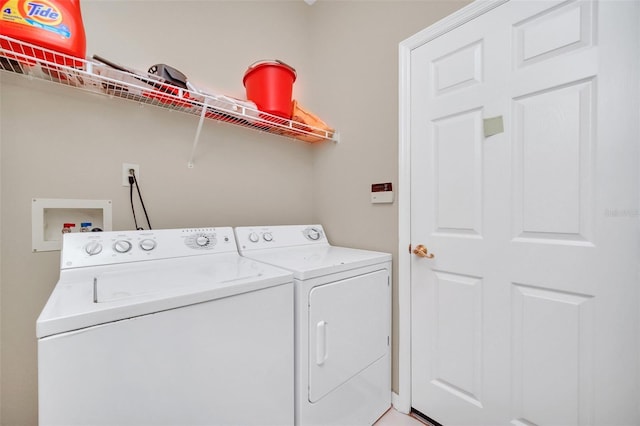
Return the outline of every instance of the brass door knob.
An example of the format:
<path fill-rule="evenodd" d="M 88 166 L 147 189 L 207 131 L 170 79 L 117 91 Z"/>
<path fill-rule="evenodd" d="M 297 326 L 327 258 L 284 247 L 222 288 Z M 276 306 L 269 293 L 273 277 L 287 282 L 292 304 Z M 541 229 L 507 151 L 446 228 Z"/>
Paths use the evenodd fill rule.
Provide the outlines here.
<path fill-rule="evenodd" d="M 428 258 L 434 258 L 435 255 L 433 253 L 429 253 L 428 250 L 424 245 L 420 244 L 421 245 L 417 245 L 413 251 L 413 255 L 414 254 L 419 257 Z"/>

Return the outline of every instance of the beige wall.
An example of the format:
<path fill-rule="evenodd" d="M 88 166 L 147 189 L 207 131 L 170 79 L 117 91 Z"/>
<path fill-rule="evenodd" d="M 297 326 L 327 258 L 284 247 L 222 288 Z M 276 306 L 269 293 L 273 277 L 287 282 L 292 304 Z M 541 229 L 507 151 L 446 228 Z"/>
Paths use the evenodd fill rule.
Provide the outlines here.
<path fill-rule="evenodd" d="M 1 424 L 6 425 L 35 425 L 37 421 L 37 359 L 35 321 L 58 277 L 59 252 L 31 253 L 31 198 L 80 198 L 113 200 L 114 229 L 133 229 L 128 200 L 128 188 L 120 186 L 122 162 L 139 163 L 143 195 L 155 228 L 322 222 L 334 243 L 393 252 L 397 251 L 397 205 L 370 205 L 369 184 L 397 180 L 397 46 L 400 41 L 461 6 L 458 2 L 346 1 L 321 0 L 311 7 L 300 1 L 246 1 L 138 2 L 83 0 L 83 11 L 88 43 L 87 51 L 142 70 L 155 63 L 169 63 L 187 74 L 196 85 L 243 98 L 242 77 L 247 66 L 257 59 L 278 58 L 295 66 L 299 73 L 293 95 L 342 133 L 342 143 L 313 146 L 212 122 L 205 123 L 193 170 L 186 167 L 197 122 L 195 117 L 85 93 L 12 75 L 0 73 L 0 225 L 1 233 L 0 294 L 0 345 Z"/>

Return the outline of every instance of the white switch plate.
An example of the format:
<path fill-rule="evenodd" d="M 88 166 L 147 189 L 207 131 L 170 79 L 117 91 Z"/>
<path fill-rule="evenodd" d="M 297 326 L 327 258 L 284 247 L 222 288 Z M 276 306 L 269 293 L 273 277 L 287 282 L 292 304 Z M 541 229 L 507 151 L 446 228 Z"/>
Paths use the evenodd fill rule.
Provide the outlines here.
<path fill-rule="evenodd" d="M 130 174 L 129 175 L 129 170 L 132 169 L 134 170 L 137 182 L 140 183 L 140 166 L 137 164 L 127 163 L 123 163 L 122 166 L 122 186 L 126 186 L 126 187 L 130 186 L 129 180 L 128 178 Z"/>

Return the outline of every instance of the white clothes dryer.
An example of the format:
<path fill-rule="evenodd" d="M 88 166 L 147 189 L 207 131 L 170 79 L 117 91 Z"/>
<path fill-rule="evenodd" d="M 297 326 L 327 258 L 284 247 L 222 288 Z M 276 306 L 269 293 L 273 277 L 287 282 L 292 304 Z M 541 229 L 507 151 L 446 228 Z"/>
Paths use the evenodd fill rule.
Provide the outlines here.
<path fill-rule="evenodd" d="M 334 246 L 330 245 L 321 225 L 246 227 L 235 228 L 240 255 L 292 271 L 294 276 L 296 325 L 295 330 L 295 394 L 295 423 L 300 426 L 371 425 L 391 406 L 390 336 L 391 332 L 391 254 Z"/>
<path fill-rule="evenodd" d="M 60 278 L 37 322 L 38 352 L 39 425 L 292 425 L 294 421 L 294 383 L 293 278 L 289 272 L 239 256 L 232 228 L 189 229 L 66 234 L 63 240 Z"/>

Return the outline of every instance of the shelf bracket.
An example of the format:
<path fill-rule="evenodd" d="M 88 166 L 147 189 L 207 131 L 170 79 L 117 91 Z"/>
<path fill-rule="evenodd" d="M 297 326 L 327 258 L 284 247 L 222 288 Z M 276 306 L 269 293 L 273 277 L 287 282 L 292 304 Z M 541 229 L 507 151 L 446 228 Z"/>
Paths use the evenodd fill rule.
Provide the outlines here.
<path fill-rule="evenodd" d="M 198 145 L 201 132 L 202 128 L 206 115 L 207 109 L 208 109 L 207 98 L 205 98 L 202 110 L 196 132 L 189 159 L 188 164 L 187 163 L 188 168 L 194 168 L 194 158 L 196 150 Z"/>

